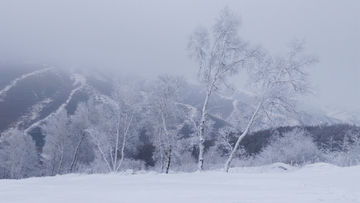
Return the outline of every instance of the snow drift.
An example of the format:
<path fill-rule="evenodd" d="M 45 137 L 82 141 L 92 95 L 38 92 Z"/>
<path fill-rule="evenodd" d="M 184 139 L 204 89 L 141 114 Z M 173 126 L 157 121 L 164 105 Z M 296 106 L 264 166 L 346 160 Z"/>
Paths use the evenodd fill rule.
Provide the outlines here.
<path fill-rule="evenodd" d="M 134 174 L 130 172 L 95 175 L 73 174 L 60 176 L 40 178 L 32 178 L 20 180 L 0 180 L 0 198 L 3 203 L 23 202 L 34 203 L 51 202 L 58 203 L 85 202 L 89 203 L 94 202 L 191 202 L 243 202 L 268 202 L 284 203 L 293 202 L 343 202 L 360 202 L 359 190 L 360 186 L 360 166 L 356 166 L 343 168 L 324 163 L 310 164 L 300 169 L 283 164 L 275 164 L 261 167 L 243 168 L 236 168 L 227 173 L 220 171 L 213 171 L 190 173 L 159 174 L 152 172 L 138 172 Z"/>

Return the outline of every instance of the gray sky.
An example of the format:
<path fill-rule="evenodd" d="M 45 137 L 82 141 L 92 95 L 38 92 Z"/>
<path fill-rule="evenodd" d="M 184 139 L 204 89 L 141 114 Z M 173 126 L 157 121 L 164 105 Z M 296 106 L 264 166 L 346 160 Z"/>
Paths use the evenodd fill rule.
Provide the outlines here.
<path fill-rule="evenodd" d="M 241 37 L 254 45 L 258 44 L 275 53 L 285 51 L 286 45 L 293 38 L 306 39 L 306 53 L 316 54 L 321 61 L 310 71 L 314 85 L 318 86 L 320 95 L 313 101 L 318 102 L 360 108 L 360 1 L 321 0 L 303 0 L 299 1 L 283 0 L 257 0 L 247 1 L 243 0 L 199 1 L 192 0 L 172 1 L 120 1 L 108 0 L 104 1 L 86 0 L 0 0 L 0 60 L 29 60 L 70 67 L 93 67 L 108 70 L 116 69 L 122 72 L 152 77 L 161 73 L 183 74 L 192 79 L 197 72 L 196 64 L 187 57 L 186 46 L 188 37 L 197 25 L 211 26 L 221 9 L 227 6 L 242 17 L 242 26 L 240 32 Z"/>

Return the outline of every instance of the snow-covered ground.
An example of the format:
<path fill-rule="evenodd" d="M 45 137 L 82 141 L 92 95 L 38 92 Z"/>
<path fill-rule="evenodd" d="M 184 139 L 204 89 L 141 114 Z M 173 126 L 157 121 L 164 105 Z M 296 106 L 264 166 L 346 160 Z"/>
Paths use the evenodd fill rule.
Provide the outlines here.
<path fill-rule="evenodd" d="M 0 180 L 0 202 L 5 203 L 21 202 L 34 203 L 49 203 L 94 202 L 98 203 L 103 202 L 162 202 L 171 203 L 178 202 L 185 203 L 216 202 L 225 203 L 230 202 L 234 203 L 263 202 L 290 203 L 299 202 L 303 203 L 320 202 L 333 203 L 360 202 L 360 166 L 342 168 L 323 163 L 319 163 L 306 166 L 300 169 L 292 168 L 282 164 L 253 168 L 241 168 L 233 169 L 228 173 L 213 171 L 190 173 L 158 174 L 153 172 L 146 172 L 134 174 L 125 173 L 92 175 L 76 174 L 42 178 L 33 178 L 21 180 Z"/>

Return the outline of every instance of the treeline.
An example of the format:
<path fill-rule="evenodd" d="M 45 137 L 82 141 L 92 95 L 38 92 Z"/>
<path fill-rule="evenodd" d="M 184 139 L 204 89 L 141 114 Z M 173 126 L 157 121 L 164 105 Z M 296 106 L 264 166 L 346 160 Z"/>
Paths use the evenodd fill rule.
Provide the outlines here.
<path fill-rule="evenodd" d="M 176 171 L 195 171 L 199 153 L 198 127 L 201 119 L 199 110 L 180 102 L 178 91 L 187 84 L 183 78 L 165 75 L 148 84 L 142 86 L 140 82 L 128 81 L 121 81 L 115 84 L 111 97 L 95 97 L 79 104 L 73 114 L 68 114 L 65 108 L 60 109 L 49 117 L 40 127 L 40 132 L 35 136 L 37 143 L 28 135 L 17 129 L 10 130 L 1 137 L 0 148 L 0 179 L 16 179 L 37 176 L 51 176 L 59 174 L 78 173 L 104 173 L 124 171 L 128 169 L 137 170 L 153 170 L 159 172 L 167 173 L 171 170 Z M 341 166 L 350 166 L 360 163 L 360 127 L 346 124 L 280 127 L 253 132 L 243 139 L 231 167 L 242 166 L 254 166 L 279 162 L 295 165 L 300 165 L 316 162 L 327 162 Z M 205 169 L 222 168 L 227 158 L 233 149 L 240 132 L 222 120 L 209 116 L 205 134 Z"/>
<path fill-rule="evenodd" d="M 274 129 L 270 129 L 254 132 L 249 136 L 245 138 L 242 142 L 242 146 L 246 149 L 246 152 L 250 155 L 258 154 L 261 151 L 262 147 L 266 146 L 269 144 L 271 136 L 275 133 L 283 134 L 298 128 L 308 132 L 308 136 L 310 136 L 319 149 L 323 149 L 330 148 L 335 151 L 338 150 L 342 150 L 344 140 L 349 139 L 345 136 L 347 136 L 349 132 L 354 132 L 358 134 L 360 133 L 360 127 L 358 126 L 347 124 L 331 124 L 333 125 L 325 124 L 320 125 L 308 126 L 286 126 L 278 127 Z M 233 141 L 235 143 L 235 136 Z"/>

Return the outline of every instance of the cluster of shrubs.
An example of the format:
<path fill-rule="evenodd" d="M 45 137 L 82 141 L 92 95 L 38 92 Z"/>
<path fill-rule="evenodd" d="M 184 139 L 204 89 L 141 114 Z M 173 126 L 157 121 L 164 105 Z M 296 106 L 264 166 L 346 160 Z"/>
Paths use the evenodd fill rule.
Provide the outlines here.
<path fill-rule="evenodd" d="M 243 147 L 239 152 L 238 159 L 234 162 L 234 166 L 254 166 L 267 165 L 280 162 L 294 166 L 301 166 L 312 163 L 323 162 L 332 164 L 343 167 L 351 166 L 360 164 L 360 133 L 359 128 L 355 127 L 346 131 L 345 131 L 341 140 L 337 139 L 334 139 L 334 136 L 328 136 L 327 142 L 318 142 L 314 141 L 314 136 L 305 129 L 303 128 L 295 128 L 290 131 L 280 132 L 275 130 L 262 148 L 257 153 L 249 154 Z M 212 153 L 212 160 L 218 161 L 217 166 L 221 165 L 223 158 L 215 155 L 217 153 Z"/>

